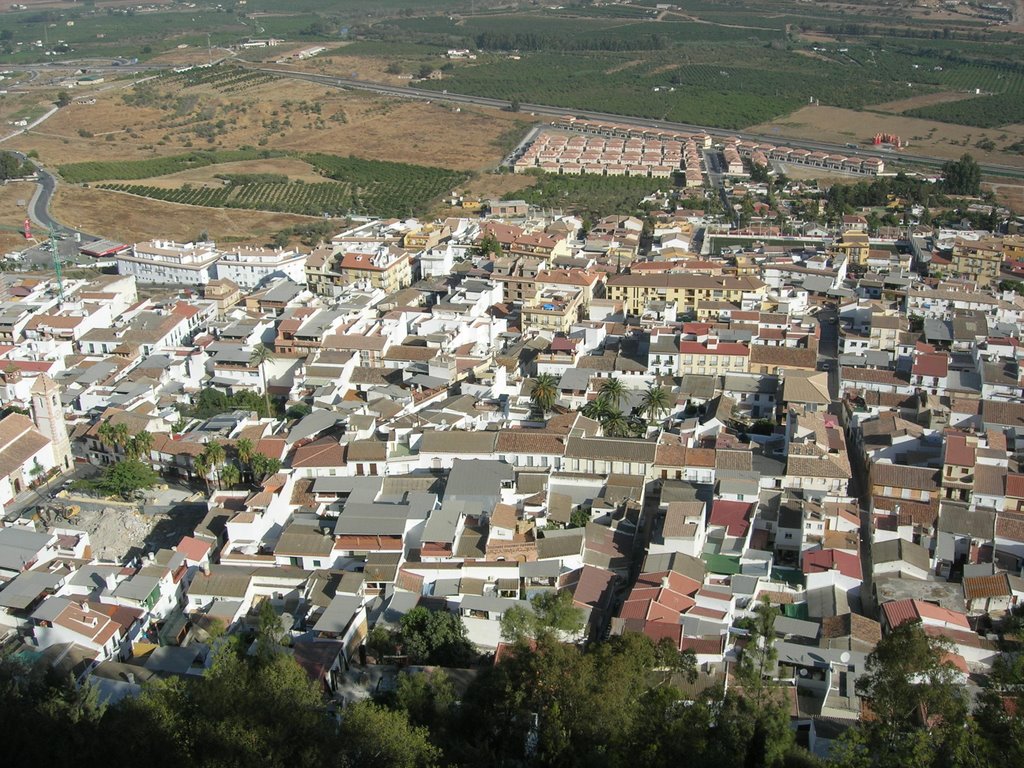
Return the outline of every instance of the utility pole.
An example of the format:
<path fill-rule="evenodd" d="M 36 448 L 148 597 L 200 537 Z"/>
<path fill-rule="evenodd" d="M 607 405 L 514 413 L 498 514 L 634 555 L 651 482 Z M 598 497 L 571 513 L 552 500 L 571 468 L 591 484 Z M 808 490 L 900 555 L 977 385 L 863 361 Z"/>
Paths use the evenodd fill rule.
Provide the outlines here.
<path fill-rule="evenodd" d="M 52 253 L 52 257 L 55 275 L 56 275 L 59 306 L 64 304 L 64 296 L 62 272 L 62 264 L 58 246 L 58 242 L 55 229 L 51 226 L 49 232 L 49 241 Z"/>

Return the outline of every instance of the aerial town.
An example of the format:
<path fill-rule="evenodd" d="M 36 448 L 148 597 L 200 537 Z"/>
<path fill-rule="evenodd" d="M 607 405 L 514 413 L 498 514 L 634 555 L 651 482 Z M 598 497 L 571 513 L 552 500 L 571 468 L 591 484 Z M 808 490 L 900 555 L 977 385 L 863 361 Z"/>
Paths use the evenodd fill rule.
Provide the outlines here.
<path fill-rule="evenodd" d="M 689 137 L 627 138 L 612 126 L 588 125 L 542 131 L 514 162 L 579 174 L 582 162 L 684 170 L 686 184 L 655 199 L 650 222 L 622 215 L 591 221 L 514 201 L 464 201 L 465 215 L 436 220 L 358 219 L 312 248 L 168 241 L 155 227 L 150 242 L 82 242 L 82 252 L 113 267 L 91 278 L 0 275 L 0 504 L 0 618 L 9 651 L 44 659 L 118 702 L 150 679 L 202 675 L 219 636 L 248 633 L 273 613 L 297 662 L 338 706 L 369 697 L 411 659 L 384 641 L 416 609 L 458 616 L 478 667 L 497 664 L 512 642 L 509 619 L 558 594 L 582 619 L 561 631 L 564 643 L 583 644 L 636 632 L 693 658 L 696 691 L 726 691 L 756 616 L 771 608 L 774 655 L 765 674 L 784 690 L 791 725 L 818 756 L 867 712 L 857 684 L 877 643 L 909 621 L 944 642 L 959 685 L 976 693 L 1001 654 L 1002 630 L 1024 594 L 1024 474 L 1019 465 L 1024 429 L 1024 297 L 1008 287 L 1024 256 L 1019 220 L 1007 218 L 996 228 L 872 225 L 860 214 L 832 223 L 795 212 L 781 229 L 761 210 L 815 197 L 811 184 L 753 182 L 749 163 L 784 158 L 790 151 Z M 708 152 L 721 155 L 720 193 L 748 208 L 698 210 L 677 204 L 709 178 Z"/>

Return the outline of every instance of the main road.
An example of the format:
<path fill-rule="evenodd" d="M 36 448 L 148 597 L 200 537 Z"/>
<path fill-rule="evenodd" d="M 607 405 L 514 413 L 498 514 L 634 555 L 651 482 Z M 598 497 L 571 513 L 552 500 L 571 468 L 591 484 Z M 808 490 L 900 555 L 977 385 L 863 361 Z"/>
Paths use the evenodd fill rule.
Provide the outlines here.
<path fill-rule="evenodd" d="M 638 127 L 692 133 L 704 133 L 721 138 L 734 137 L 744 140 L 776 145 L 782 143 L 791 147 L 861 158 L 878 158 L 890 163 L 895 161 L 940 169 L 948 160 L 924 155 L 855 149 L 843 145 L 781 136 L 769 136 L 743 131 L 726 131 L 720 128 L 621 115 L 587 110 L 520 102 L 519 111 L 554 117 L 573 115 L 584 119 L 616 123 Z M 428 100 L 443 100 L 448 102 L 502 109 L 509 109 L 509 101 L 487 97 L 388 84 L 256 65 L 236 60 L 237 65 L 269 74 L 303 80 L 334 87 L 356 89 L 387 95 Z M 990 163 L 978 163 L 984 175 L 993 176 L 1024 178 L 1024 168 Z"/>

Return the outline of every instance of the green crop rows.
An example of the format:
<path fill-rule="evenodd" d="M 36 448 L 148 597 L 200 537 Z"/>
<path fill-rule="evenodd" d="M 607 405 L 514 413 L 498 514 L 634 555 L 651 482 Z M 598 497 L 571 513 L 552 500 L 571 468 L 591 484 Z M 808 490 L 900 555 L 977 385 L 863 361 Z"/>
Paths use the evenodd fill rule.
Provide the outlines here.
<path fill-rule="evenodd" d="M 129 184 L 101 184 L 101 188 L 168 202 L 201 206 L 273 211 L 312 215 L 341 215 L 354 212 L 380 216 L 407 216 L 422 212 L 439 196 L 450 191 L 466 179 L 466 174 L 449 170 L 320 154 L 294 154 L 334 181 L 309 183 L 271 178 L 269 174 L 222 175 L 226 182 L 223 187 L 183 187 L 171 188 Z M 159 160 L 84 164 L 78 179 L 90 172 L 89 181 L 97 181 L 106 178 L 139 179 L 214 163 L 206 162 L 184 164 L 182 159 L 190 156 L 178 156 Z"/>
<path fill-rule="evenodd" d="M 86 183 L 113 179 L 130 180 L 149 178 L 166 175 L 191 169 L 223 163 L 264 159 L 283 155 L 285 153 L 263 150 L 219 150 L 221 151 L 200 152 L 141 160 L 107 161 L 94 161 L 60 165 L 58 171 L 65 181 L 72 183 Z"/>

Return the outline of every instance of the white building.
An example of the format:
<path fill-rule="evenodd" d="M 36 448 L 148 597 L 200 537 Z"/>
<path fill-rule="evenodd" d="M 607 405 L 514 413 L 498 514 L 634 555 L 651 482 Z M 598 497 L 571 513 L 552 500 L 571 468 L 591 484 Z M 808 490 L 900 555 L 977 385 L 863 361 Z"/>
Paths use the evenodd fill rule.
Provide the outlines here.
<path fill-rule="evenodd" d="M 221 256 L 214 243 L 206 241 L 201 242 L 177 243 L 173 241 L 154 240 L 133 245 L 132 249 L 117 257 L 117 269 L 119 274 L 134 275 L 139 282 L 191 285 L 202 285 L 213 279 L 216 265 Z"/>
<path fill-rule="evenodd" d="M 244 290 L 251 290 L 268 279 L 286 277 L 299 284 L 305 283 L 305 265 L 308 255 L 297 251 L 247 246 L 240 246 L 220 253 L 220 260 L 216 262 L 214 270 L 218 279 L 230 279 Z"/>

